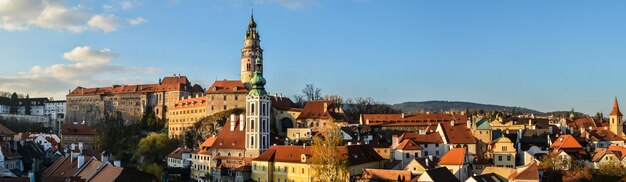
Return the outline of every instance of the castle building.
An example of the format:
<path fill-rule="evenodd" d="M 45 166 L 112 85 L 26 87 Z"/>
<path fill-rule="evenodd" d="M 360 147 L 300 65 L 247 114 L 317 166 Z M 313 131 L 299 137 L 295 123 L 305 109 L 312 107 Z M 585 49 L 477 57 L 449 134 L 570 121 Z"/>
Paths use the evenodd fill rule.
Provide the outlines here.
<path fill-rule="evenodd" d="M 172 108 L 177 102 L 183 99 L 202 96 L 203 91 L 202 87 L 196 84 L 192 85 L 185 76 L 173 76 L 164 78 L 155 84 L 123 85 L 114 85 L 110 87 L 96 87 L 92 88 L 78 87 L 71 91 L 66 97 L 67 113 L 66 122 L 80 122 L 84 121 L 88 124 L 92 124 L 105 118 L 105 116 L 119 116 L 126 122 L 134 121 L 140 118 L 147 109 L 153 109 L 157 117 L 162 118 L 167 116 L 168 108 Z"/>
<path fill-rule="evenodd" d="M 616 97 L 614 100 L 614 104 L 613 109 L 609 117 L 609 122 L 610 131 L 614 133 L 619 136 L 624 137 L 623 128 L 623 116 L 619 109 L 618 101 Z"/>
<path fill-rule="evenodd" d="M 260 45 L 260 37 L 257 31 L 256 26 L 257 26 L 253 16 L 253 14 L 249 23 L 248 24 L 248 28 L 245 34 L 244 45 L 241 51 L 241 70 L 240 77 L 241 81 L 247 88 L 251 88 L 250 80 L 253 78 L 255 71 L 262 71 L 262 64 L 258 65 L 254 63 L 257 59 L 262 60 L 263 58 L 263 51 Z"/>
<path fill-rule="evenodd" d="M 179 138 L 184 137 L 185 131 L 192 129 L 193 125 L 198 121 L 203 118 L 207 116 L 207 103 L 205 97 L 197 97 L 195 98 L 185 99 L 178 102 L 168 111 L 168 117 L 167 115 L 168 123 L 168 138 Z"/>
<path fill-rule="evenodd" d="M 218 80 L 213 83 L 207 90 L 205 93 L 207 102 L 207 115 L 212 115 L 216 113 L 236 108 L 245 108 L 245 99 L 247 95 L 248 90 L 240 80 Z"/>

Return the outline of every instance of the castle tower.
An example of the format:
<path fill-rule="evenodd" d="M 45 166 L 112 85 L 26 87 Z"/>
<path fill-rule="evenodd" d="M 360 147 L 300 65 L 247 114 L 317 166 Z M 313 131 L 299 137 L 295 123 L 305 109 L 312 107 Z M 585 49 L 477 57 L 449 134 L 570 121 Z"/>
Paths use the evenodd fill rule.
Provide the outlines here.
<path fill-rule="evenodd" d="M 270 118 L 271 100 L 264 88 L 266 81 L 263 77 L 261 69 L 256 69 L 253 76 L 250 80 L 251 89 L 246 97 L 246 155 L 253 158 L 258 156 L 270 147 Z M 256 57 L 255 62 L 256 67 L 262 67 L 261 57 Z"/>
<path fill-rule="evenodd" d="M 610 131 L 614 133 L 619 136 L 624 136 L 623 129 L 623 116 L 619 109 L 617 98 L 615 97 L 614 101 L 614 105 L 611 113 L 609 117 L 609 121 Z"/>
<path fill-rule="evenodd" d="M 250 81 L 254 75 L 254 72 L 258 70 L 262 71 L 262 64 L 259 66 L 254 63 L 258 59 L 260 59 L 262 63 L 263 56 L 263 51 L 260 46 L 260 37 L 257 31 L 256 26 L 257 26 L 254 20 L 253 14 L 252 13 L 250 21 L 248 24 L 248 28 L 245 34 L 244 41 L 244 46 L 241 50 L 241 69 L 240 78 L 242 82 L 246 87 L 247 89 L 251 89 Z"/>

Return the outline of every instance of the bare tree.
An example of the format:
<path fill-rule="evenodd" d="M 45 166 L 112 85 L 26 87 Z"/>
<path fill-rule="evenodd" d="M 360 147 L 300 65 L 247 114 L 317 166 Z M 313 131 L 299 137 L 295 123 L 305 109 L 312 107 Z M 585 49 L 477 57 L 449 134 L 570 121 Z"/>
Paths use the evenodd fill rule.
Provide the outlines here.
<path fill-rule="evenodd" d="M 293 95 L 293 101 L 296 105 L 296 107 L 301 108 L 303 108 L 306 102 L 305 98 L 304 98 L 305 96 L 304 95 L 300 95 L 296 94 L 297 95 Z"/>
<path fill-rule="evenodd" d="M 333 105 L 334 108 L 331 108 L 337 110 L 341 110 L 343 106 L 344 102 L 344 100 L 341 96 L 337 95 L 324 95 L 321 99 L 323 100 L 332 101 Z"/>
<path fill-rule="evenodd" d="M 358 97 L 360 98 L 349 99 L 346 103 L 347 108 L 345 108 L 346 114 L 353 118 L 358 118 L 360 114 L 394 114 L 403 112 L 394 108 L 389 105 L 382 102 L 376 101 L 371 98 L 364 98 Z"/>
<path fill-rule="evenodd" d="M 314 84 L 307 84 L 303 90 L 302 91 L 307 100 L 307 101 L 320 100 L 321 98 L 321 89 L 314 86 Z"/>

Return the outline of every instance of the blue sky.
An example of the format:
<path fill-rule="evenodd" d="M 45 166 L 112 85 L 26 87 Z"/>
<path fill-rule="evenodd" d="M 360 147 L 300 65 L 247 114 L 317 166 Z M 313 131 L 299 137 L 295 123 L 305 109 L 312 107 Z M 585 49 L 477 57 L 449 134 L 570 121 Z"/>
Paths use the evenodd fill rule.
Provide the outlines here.
<path fill-rule="evenodd" d="M 180 73 L 207 87 L 216 79 L 239 79 L 239 52 L 243 43 L 243 36 L 253 3 L 265 54 L 265 73 L 270 91 L 290 95 L 297 94 L 308 82 L 322 88 L 324 94 L 337 94 L 346 97 L 371 97 L 389 103 L 408 101 L 448 100 L 519 106 L 545 111 L 576 109 L 585 113 L 610 112 L 613 96 L 626 99 L 626 87 L 623 83 L 626 66 L 626 22 L 625 1 L 425 1 L 420 0 L 394 1 L 359 0 L 330 1 L 326 0 L 260 0 L 256 1 L 230 0 L 201 1 L 179 0 L 139 1 L 103 0 L 60 1 L 56 0 L 0 0 L 0 31 L 0 90 L 17 91 L 37 96 L 52 96 L 58 99 L 76 86 L 105 86 L 115 83 L 155 83 L 159 77 Z M 17 6 L 16 3 L 33 3 Z"/>

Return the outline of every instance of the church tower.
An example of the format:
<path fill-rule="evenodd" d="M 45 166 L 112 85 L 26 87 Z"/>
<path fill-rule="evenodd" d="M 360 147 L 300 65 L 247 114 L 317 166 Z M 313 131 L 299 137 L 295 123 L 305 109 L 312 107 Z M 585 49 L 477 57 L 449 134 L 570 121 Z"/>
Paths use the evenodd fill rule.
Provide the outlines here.
<path fill-rule="evenodd" d="M 250 21 L 248 24 L 248 28 L 245 34 L 244 41 L 244 46 L 241 50 L 241 71 L 240 76 L 241 82 L 245 85 L 247 89 L 251 89 L 250 81 L 254 75 L 254 72 L 258 70 L 262 72 L 262 65 L 260 66 L 256 65 L 255 62 L 259 58 L 262 62 L 263 56 L 263 51 L 260 46 L 260 37 L 258 33 L 256 28 L 257 26 L 254 20 L 254 17 L 252 13 Z"/>
<path fill-rule="evenodd" d="M 623 116 L 619 109 L 617 98 L 615 97 L 614 101 L 614 105 L 611 113 L 609 117 L 610 131 L 614 133 L 619 136 L 624 136 L 623 129 Z"/>
<path fill-rule="evenodd" d="M 249 83 L 250 83 L 251 88 L 246 98 L 246 153 L 247 157 L 258 157 L 263 152 L 269 148 L 270 144 L 270 134 L 269 130 L 270 126 L 270 118 L 271 100 L 264 88 L 266 81 L 263 77 L 261 69 L 256 69 L 254 74 Z M 255 62 L 255 67 L 260 68 L 262 67 L 262 57 L 256 57 Z"/>

